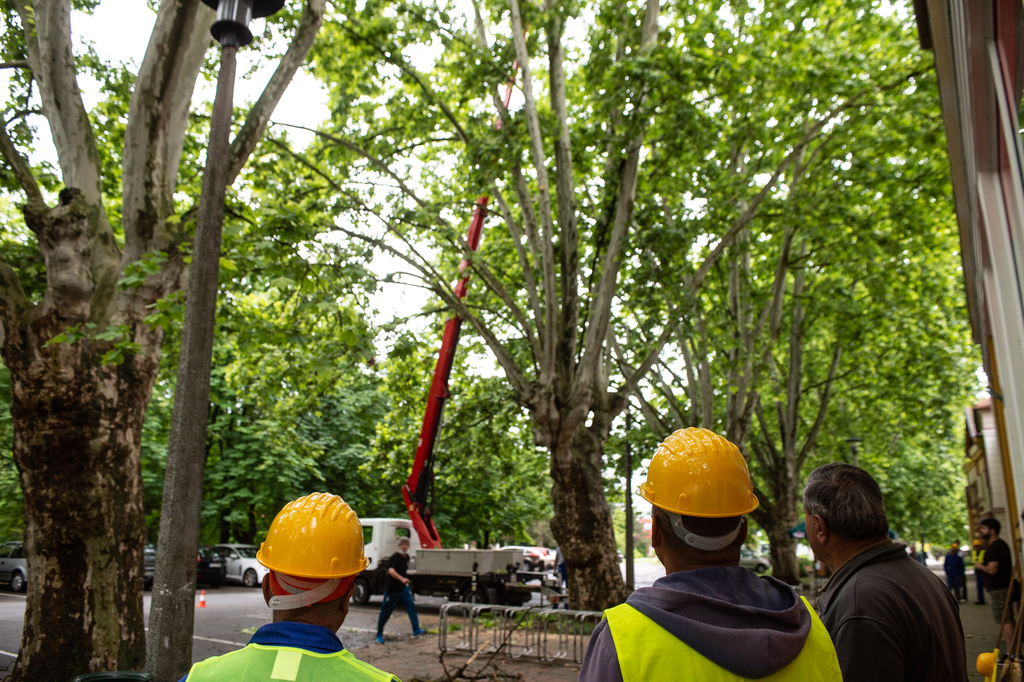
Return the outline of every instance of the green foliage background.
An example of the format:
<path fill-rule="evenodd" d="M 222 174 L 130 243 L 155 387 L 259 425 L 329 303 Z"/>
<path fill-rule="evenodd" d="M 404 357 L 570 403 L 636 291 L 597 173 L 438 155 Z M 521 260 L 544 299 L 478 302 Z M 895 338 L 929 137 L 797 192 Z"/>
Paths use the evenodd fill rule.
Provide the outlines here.
<path fill-rule="evenodd" d="M 301 157 L 281 127 L 273 127 L 230 194 L 224 240 L 203 509 L 203 541 L 260 540 L 276 510 L 288 499 L 323 488 L 342 495 L 363 516 L 404 516 L 400 487 L 408 475 L 444 315 L 431 309 L 427 333 L 414 333 L 402 321 L 381 325 L 369 302 L 378 285 L 367 266 L 374 251 L 339 236 L 337 226 L 377 227 L 380 214 L 394 219 L 439 255 L 435 267 L 453 276 L 470 202 L 485 185 L 482 168 L 510 161 L 493 134 L 487 87 L 505 83 L 512 53 L 507 34 L 493 36 L 492 54 L 484 54 L 445 2 L 338 2 L 311 55 L 310 71 L 330 86 L 331 117 L 323 130 L 351 137 L 380 158 L 406 160 L 432 195 L 429 208 L 396 200 L 376 186 L 359 186 L 367 160 L 322 136 Z M 942 541 L 963 536 L 962 407 L 973 398 L 978 354 L 967 331 L 940 113 L 929 63 L 913 86 L 865 104 L 886 108 L 886 126 L 852 122 L 836 142 L 844 153 L 798 196 L 774 195 L 758 228 L 756 271 L 765 280 L 785 222 L 799 220 L 809 238 L 816 284 L 808 304 L 821 323 L 807 371 L 820 377 L 834 338 L 847 338 L 844 375 L 809 467 L 846 456 L 848 435 L 864 437 L 861 463 L 880 480 L 893 527 L 906 537 Z M 735 45 L 724 10 L 747 11 L 747 3 L 674 3 L 664 31 L 671 45 L 638 67 L 617 65 L 612 48 L 624 13 L 637 14 L 637 2 L 581 4 L 593 22 L 575 57 L 589 68 L 570 73 L 570 96 L 580 103 L 574 158 L 590 175 L 580 181 L 580 205 L 600 214 L 602 154 L 610 141 L 600 122 L 614 103 L 630 99 L 629 79 L 648 78 L 660 152 L 646 161 L 635 219 L 647 228 L 640 253 L 686 268 L 735 217 L 748 180 L 727 169 L 730 146 L 741 139 L 767 169 L 780 159 L 808 111 L 805 88 L 812 86 L 827 94 L 857 86 L 857 73 L 910 53 L 909 68 L 928 58 L 913 49 L 913 22 L 881 18 L 873 2 L 792 2 Z M 551 514 L 546 454 L 533 447 L 529 422 L 467 328 L 452 380 L 452 395 L 439 445 L 435 519 L 447 543 L 498 538 L 528 543 Z M 149 540 L 156 540 L 183 301 L 175 295 L 159 303 L 151 321 L 167 329 L 162 365 L 144 426 L 142 454 Z M 86 48 L 78 65 L 102 84 L 107 96 L 92 112 L 106 182 L 119 186 L 124 125 L 133 75 L 129 65 L 105 64 Z M 9 170 L 0 167 L 0 250 L 17 266 L 27 293 L 38 301 L 45 275 L 33 237 L 21 222 Z M 624 324 L 645 333 L 653 328 L 678 282 L 640 257 L 629 263 L 621 300 Z M 471 145 L 454 145 L 445 120 L 398 71 L 396 54 L 425 43 L 443 48 L 428 77 L 473 135 Z M 0 366 L 0 540 L 21 532 L 20 493 L 11 458 L 10 380 Z M 605 452 L 610 501 L 622 501 L 623 446 L 629 441 L 638 470 L 657 442 L 639 421 L 626 432 L 621 420 Z M 178 195 L 180 219 L 188 223 L 197 197 L 206 131 L 204 112 L 196 112 L 187 139 Z M 815 36 L 817 23 L 791 22 L 814 11 L 850 25 L 849 50 L 835 50 Z M 518 269 L 508 234 L 491 229 L 481 252 L 494 270 Z M 5 116 L 28 106 L 27 85 L 16 70 Z M 711 272 L 704 303 L 722 307 L 727 271 Z M 9 128 L 20 149 L 33 149 L 36 130 L 22 117 Z M 723 363 L 734 328 L 720 318 L 710 324 Z M 602 248 L 593 220 L 580 226 L 596 260 Z M 5 50 L 16 40 L 10 3 L 4 0 Z M 36 168 L 46 191 L 59 189 L 54 168 Z M 473 294 L 481 306 L 496 306 L 479 285 Z M 516 118 L 510 134 L 521 141 L 526 127 Z M 309 158 L 324 162 L 326 175 L 310 171 Z M 295 17 L 284 16 L 267 33 L 273 35 Z M 486 3 L 488 10 L 505 17 L 502 3 Z M 116 227 L 118 206 L 107 210 Z"/>

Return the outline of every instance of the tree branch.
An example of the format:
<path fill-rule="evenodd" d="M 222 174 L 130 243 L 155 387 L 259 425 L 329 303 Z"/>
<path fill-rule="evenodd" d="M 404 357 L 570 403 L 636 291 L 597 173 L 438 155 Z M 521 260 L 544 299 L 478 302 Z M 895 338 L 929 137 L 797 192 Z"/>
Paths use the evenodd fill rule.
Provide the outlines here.
<path fill-rule="evenodd" d="M 640 132 L 631 142 L 623 170 L 615 216 L 601 274 L 597 288 L 597 294 L 592 300 L 580 368 L 581 374 L 592 374 L 600 359 L 600 348 L 607 335 L 610 322 L 611 308 L 621 263 L 620 256 L 632 218 L 638 178 L 640 150 L 643 144 L 644 132 Z M 641 53 L 649 52 L 657 37 L 657 22 L 660 9 L 659 0 L 647 0 L 643 22 L 640 49 Z"/>
<path fill-rule="evenodd" d="M 797 432 L 797 423 L 801 395 L 800 386 L 802 379 L 802 368 L 805 312 L 802 301 L 806 269 L 801 268 L 795 273 L 792 297 L 794 301 L 793 317 L 790 328 L 789 351 L 789 362 L 786 392 L 786 408 L 784 418 L 783 448 L 787 450 L 796 448 Z M 806 245 L 801 248 L 806 249 Z"/>
<path fill-rule="evenodd" d="M 26 193 L 28 202 L 33 203 L 45 203 L 37 182 L 32 173 L 27 161 L 17 150 L 3 125 L 0 125 L 0 153 L 12 169 L 19 184 Z"/>
<path fill-rule="evenodd" d="M 303 64 L 320 28 L 325 10 L 326 0 L 307 0 L 296 33 L 267 85 L 247 115 L 243 126 L 232 142 L 228 175 L 228 186 L 233 183 L 255 148 L 262 136 L 272 114 L 299 67 Z"/>
<path fill-rule="evenodd" d="M 422 207 L 428 207 L 427 203 L 420 199 L 405 183 L 398 175 L 394 173 L 384 161 L 356 144 L 328 133 L 296 124 L 274 123 L 283 126 L 306 130 L 358 154 L 368 160 L 373 165 L 395 181 L 403 192 Z"/>
<path fill-rule="evenodd" d="M 574 173 L 566 96 L 566 81 L 564 69 L 564 49 L 562 41 L 563 22 L 557 11 L 551 13 L 552 19 L 546 32 L 548 45 L 549 67 L 549 84 L 552 109 L 558 122 L 558 134 L 554 141 L 556 196 L 558 208 L 559 242 L 559 252 L 561 264 L 561 312 L 558 355 L 565 357 L 575 357 L 578 338 L 580 253 L 576 211 Z"/>
<path fill-rule="evenodd" d="M 631 392 L 632 393 L 639 382 L 647 373 L 658 359 L 665 344 L 671 335 L 672 329 L 671 325 L 666 325 L 657 339 L 644 358 L 631 376 L 627 377 L 622 385 L 616 392 L 618 399 L 626 399 Z M 670 318 L 675 313 L 674 307 L 669 313 Z"/>
<path fill-rule="evenodd" d="M 135 261 L 154 248 L 165 249 L 170 240 L 164 220 L 174 212 L 173 192 L 176 184 L 178 166 L 169 164 L 168 154 L 173 125 L 183 144 L 189 104 L 181 105 L 186 91 L 190 97 L 203 55 L 211 41 L 207 38 L 194 45 L 200 14 L 199 3 L 194 0 L 173 0 L 162 3 L 130 99 L 128 121 L 124 133 L 122 206 L 125 246 L 122 258 L 125 264 Z M 181 81 L 188 76 L 181 67 L 186 60 L 195 68 L 190 84 Z M 212 19 L 212 10 L 205 9 L 203 17 Z M 176 160 L 180 162 L 180 150 Z"/>
<path fill-rule="evenodd" d="M 539 335 L 543 337 L 544 319 L 536 281 L 533 274 L 533 266 L 530 262 L 523 244 L 523 232 L 512 216 L 503 194 L 493 182 L 491 192 L 499 206 L 501 213 L 508 228 L 519 259 L 525 282 L 529 301 L 535 320 Z M 536 359 L 539 364 L 543 356 L 543 347 L 539 345 L 539 352 Z"/>
<path fill-rule="evenodd" d="M 490 288 L 495 292 L 512 314 L 528 341 L 538 363 L 542 357 L 542 350 L 523 312 L 508 292 L 485 263 L 475 258 L 471 267 L 479 273 Z"/>
<path fill-rule="evenodd" d="M 754 410 L 756 416 L 758 421 L 765 445 L 767 457 L 772 467 L 777 466 L 781 459 L 778 451 L 774 444 L 772 436 L 768 428 L 760 400 Z"/>
<path fill-rule="evenodd" d="M 8 62 L 0 62 L 0 69 L 30 68 L 29 60 L 24 59 L 22 60 L 16 60 Z"/>
<path fill-rule="evenodd" d="M 829 370 L 824 389 L 819 393 L 819 405 L 814 424 L 806 437 L 797 457 L 796 466 L 798 472 L 803 463 L 815 445 L 820 430 L 824 422 L 831 396 L 832 389 L 841 357 L 842 346 L 837 343 L 833 353 L 832 361 Z"/>
<path fill-rule="evenodd" d="M 339 24 L 339 28 L 348 33 L 358 40 L 370 46 L 387 62 L 397 67 L 417 84 L 416 85 L 425 93 L 428 99 L 439 107 L 444 115 L 453 126 L 460 140 L 465 143 L 469 141 L 469 137 L 456 118 L 450 108 L 433 93 L 413 67 L 406 63 L 404 59 L 396 58 L 393 53 L 383 48 L 364 36 L 352 30 L 352 27 L 362 28 L 362 24 L 354 17 L 348 16 L 345 21 Z M 400 49 L 397 54 L 401 55 Z"/>
<path fill-rule="evenodd" d="M 522 91 L 524 95 L 524 106 L 530 142 L 531 155 L 538 182 L 538 206 L 540 215 L 542 259 L 539 264 L 542 270 L 546 313 L 542 345 L 545 352 L 541 365 L 540 380 L 542 384 L 547 385 L 554 381 L 558 324 L 558 303 L 556 291 L 553 241 L 554 237 L 551 211 L 550 190 L 543 140 L 533 89 L 529 54 L 526 46 L 519 0 L 510 0 L 513 43 L 522 72 Z"/>
<path fill-rule="evenodd" d="M 528 404 L 532 398 L 532 393 L 529 382 L 520 370 L 518 365 L 508 350 L 497 337 L 477 316 L 473 315 L 462 299 L 445 292 L 442 297 L 456 312 L 470 323 L 485 342 L 506 374 L 520 404 Z"/>
<path fill-rule="evenodd" d="M 49 125 L 65 185 L 80 190 L 86 201 L 100 211 L 102 223 L 107 223 L 102 201 L 100 162 L 94 135 L 82 98 L 76 75 L 70 24 L 70 0 L 55 0 L 30 5 L 29 0 L 14 0 L 25 32 L 26 46 L 33 76 L 38 86 L 43 111 Z"/>

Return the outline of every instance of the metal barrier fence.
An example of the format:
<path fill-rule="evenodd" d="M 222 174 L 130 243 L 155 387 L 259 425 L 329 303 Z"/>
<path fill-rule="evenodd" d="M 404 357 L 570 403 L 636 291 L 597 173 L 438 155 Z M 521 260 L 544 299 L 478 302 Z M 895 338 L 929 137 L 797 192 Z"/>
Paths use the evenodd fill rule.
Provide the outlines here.
<path fill-rule="evenodd" d="M 535 657 L 543 662 L 565 659 L 582 663 L 590 635 L 603 616 L 603 612 L 566 610 L 553 608 L 448 602 L 440 608 L 439 645 L 440 652 L 468 651 L 477 655 L 501 652 L 507 658 Z M 460 626 L 456 631 L 448 632 L 455 624 Z"/>

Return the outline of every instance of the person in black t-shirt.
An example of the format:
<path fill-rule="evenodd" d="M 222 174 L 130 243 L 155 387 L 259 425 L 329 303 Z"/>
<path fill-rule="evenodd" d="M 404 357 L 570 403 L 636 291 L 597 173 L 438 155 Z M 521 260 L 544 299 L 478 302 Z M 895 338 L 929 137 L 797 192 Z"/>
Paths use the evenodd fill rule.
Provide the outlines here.
<path fill-rule="evenodd" d="M 398 551 L 389 558 L 386 567 L 387 577 L 385 585 L 385 594 L 379 617 L 376 639 L 379 644 L 384 644 L 383 630 L 385 625 L 392 613 L 399 605 L 403 606 L 410 619 L 414 636 L 426 635 L 426 631 L 420 628 L 416 608 L 409 585 L 411 581 L 408 577 L 408 572 L 410 540 L 403 537 L 398 539 Z"/>
<path fill-rule="evenodd" d="M 1012 572 L 1012 553 L 1007 543 L 999 538 L 1001 524 L 997 519 L 987 518 L 980 522 L 979 531 L 982 537 L 988 544 L 984 554 L 984 563 L 975 565 L 975 571 L 982 571 L 985 586 L 992 598 L 992 612 L 994 620 L 997 624 L 1002 622 L 1003 613 L 1009 594 Z M 1014 611 L 1012 606 L 1006 610 L 1006 619 L 999 636 L 1004 638 L 1009 648 L 1014 628 Z M 998 638 L 995 646 L 999 646 Z"/>

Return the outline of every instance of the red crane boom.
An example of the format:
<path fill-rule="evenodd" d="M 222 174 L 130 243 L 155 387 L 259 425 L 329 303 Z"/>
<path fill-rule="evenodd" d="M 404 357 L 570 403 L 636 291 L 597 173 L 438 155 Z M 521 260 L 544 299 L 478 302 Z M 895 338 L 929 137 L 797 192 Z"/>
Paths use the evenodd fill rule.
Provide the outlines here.
<path fill-rule="evenodd" d="M 434 449 L 446 402 L 450 395 L 448 384 L 460 333 L 462 317 L 456 314 L 446 322 L 416 451 L 412 470 L 402 490 L 408 512 L 423 548 L 441 548 L 441 542 L 432 518 L 429 500 L 432 494 L 433 483 Z M 467 237 L 467 242 L 471 252 L 477 251 L 486 214 L 489 197 L 485 195 L 477 201 Z M 468 290 L 470 260 L 464 257 L 458 269 L 463 275 L 455 287 L 455 295 L 459 298 L 464 298 Z"/>
<path fill-rule="evenodd" d="M 450 395 L 448 384 L 461 329 L 462 317 L 456 314 L 446 322 L 420 434 L 410 475 L 403 487 L 402 491 L 408 513 L 420 540 L 422 549 L 441 548 L 441 542 L 432 518 L 431 500 L 433 491 L 435 454 L 434 450 L 442 419 L 445 404 Z M 467 243 L 471 253 L 477 251 L 487 210 L 488 194 L 477 200 L 467 237 Z M 468 270 L 471 264 L 470 258 L 463 258 L 459 267 L 460 273 L 464 273 L 455 287 L 455 295 L 460 299 L 466 296 L 470 277 Z M 513 65 L 513 74 L 508 83 L 503 101 L 504 109 L 508 108 L 518 66 L 517 60 Z M 501 119 L 499 114 L 495 119 L 495 128 L 501 130 Z"/>

